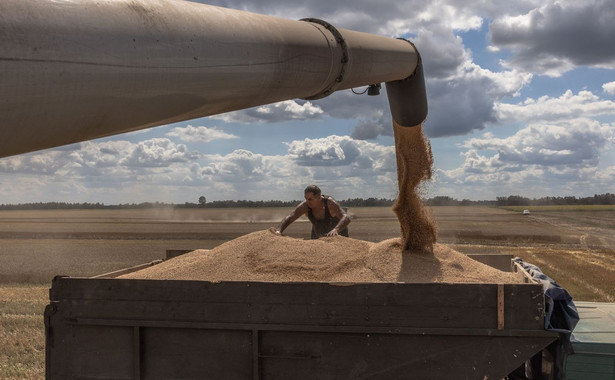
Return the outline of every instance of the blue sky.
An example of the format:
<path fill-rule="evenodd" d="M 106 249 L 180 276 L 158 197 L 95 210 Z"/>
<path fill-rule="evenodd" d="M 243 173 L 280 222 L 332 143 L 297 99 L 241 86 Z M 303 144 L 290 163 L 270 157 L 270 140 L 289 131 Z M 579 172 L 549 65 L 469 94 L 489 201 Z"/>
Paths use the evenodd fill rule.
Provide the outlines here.
<path fill-rule="evenodd" d="M 611 1 L 553 1 L 535 0 L 513 1 L 443 0 L 431 2 L 410 0 L 352 1 L 260 1 L 230 0 L 207 3 L 292 19 L 314 17 L 328 21 L 337 27 L 393 37 L 404 36 L 414 41 L 423 58 L 430 112 L 423 128 L 432 145 L 434 157 L 434 179 L 425 185 L 424 195 L 477 200 L 513 195 L 532 197 L 575 195 L 581 197 L 615 191 L 615 43 L 615 9 Z M 298 99 L 52 149 L 0 159 L 0 203 L 23 203 L 43 201 L 125 203 L 155 201 L 179 203 L 194 202 L 203 194 L 209 200 L 238 199 L 301 199 L 303 187 L 314 182 L 337 199 L 360 197 L 395 198 L 397 191 L 391 120 L 385 91 L 375 98 L 340 91 L 326 98 L 309 102 Z"/>

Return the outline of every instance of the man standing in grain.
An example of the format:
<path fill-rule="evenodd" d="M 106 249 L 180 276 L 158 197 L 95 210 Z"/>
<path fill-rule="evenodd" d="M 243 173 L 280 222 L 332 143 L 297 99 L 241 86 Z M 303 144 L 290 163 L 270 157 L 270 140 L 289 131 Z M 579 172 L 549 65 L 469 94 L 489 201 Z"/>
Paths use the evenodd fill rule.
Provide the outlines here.
<path fill-rule="evenodd" d="M 335 236 L 340 235 L 348 237 L 348 226 L 351 220 L 336 200 L 329 196 L 321 194 L 321 189 L 315 185 L 309 185 L 304 192 L 305 201 L 301 202 L 289 215 L 283 218 L 276 230 L 276 233 L 281 234 L 292 223 L 300 217 L 307 214 L 308 218 L 312 224 L 311 238 L 316 239 L 326 236 Z"/>

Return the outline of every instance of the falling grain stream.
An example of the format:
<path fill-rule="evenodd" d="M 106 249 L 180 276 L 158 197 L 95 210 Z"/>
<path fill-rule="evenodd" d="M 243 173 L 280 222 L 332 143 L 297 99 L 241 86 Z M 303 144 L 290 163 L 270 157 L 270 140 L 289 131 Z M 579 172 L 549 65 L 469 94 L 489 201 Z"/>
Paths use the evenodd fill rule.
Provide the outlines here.
<path fill-rule="evenodd" d="M 422 182 L 431 179 L 433 160 L 430 145 L 423 133 L 422 126 L 404 127 L 393 122 L 395 141 L 399 193 L 393 209 L 399 219 L 402 236 L 402 244 L 404 251 L 432 252 L 437 236 L 437 230 L 435 222 L 432 216 L 424 206 L 421 200 L 419 190 Z"/>

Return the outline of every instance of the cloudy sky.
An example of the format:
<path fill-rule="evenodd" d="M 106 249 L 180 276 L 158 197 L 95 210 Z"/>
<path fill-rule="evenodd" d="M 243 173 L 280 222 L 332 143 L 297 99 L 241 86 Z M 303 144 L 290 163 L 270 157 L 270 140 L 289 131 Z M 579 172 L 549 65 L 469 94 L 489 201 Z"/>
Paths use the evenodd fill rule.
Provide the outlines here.
<path fill-rule="evenodd" d="M 531 197 L 574 195 L 579 197 L 615 191 L 615 9 L 612 0 L 490 0 L 424 0 L 332 1 L 215 0 L 207 3 L 292 19 L 317 17 L 338 27 L 393 37 L 406 37 L 415 43 L 423 58 L 430 112 L 423 129 L 431 141 L 434 157 L 434 178 L 425 188 L 425 195 L 477 200 L 516 195 Z M 358 96 L 344 90 L 319 101 L 294 100 L 140 131 L 49 150 L 0 159 L 0 204 L 45 201 L 123 203 L 154 201 L 179 203 L 194 202 L 203 194 L 209 200 L 238 199 L 301 199 L 303 187 L 314 182 L 338 199 L 361 197 L 395 198 L 397 191 L 391 120 L 385 91 L 378 97 Z"/>

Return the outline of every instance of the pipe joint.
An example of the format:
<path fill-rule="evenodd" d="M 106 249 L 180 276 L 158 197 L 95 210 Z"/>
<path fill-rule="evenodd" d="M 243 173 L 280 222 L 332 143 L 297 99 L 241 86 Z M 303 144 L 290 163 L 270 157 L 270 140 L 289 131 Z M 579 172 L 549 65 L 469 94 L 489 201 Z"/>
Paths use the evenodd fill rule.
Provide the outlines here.
<path fill-rule="evenodd" d="M 305 18 L 300 20 L 321 26 L 331 33 L 341 51 L 341 58 L 338 63 L 337 73 L 334 72 L 335 68 L 332 66 L 332 71 L 323 90 L 316 94 L 308 97 L 302 98 L 306 100 L 314 100 L 323 98 L 335 92 L 343 81 L 350 62 L 350 56 L 348 46 L 345 39 L 338 29 L 329 23 L 323 20 L 315 18 Z"/>

